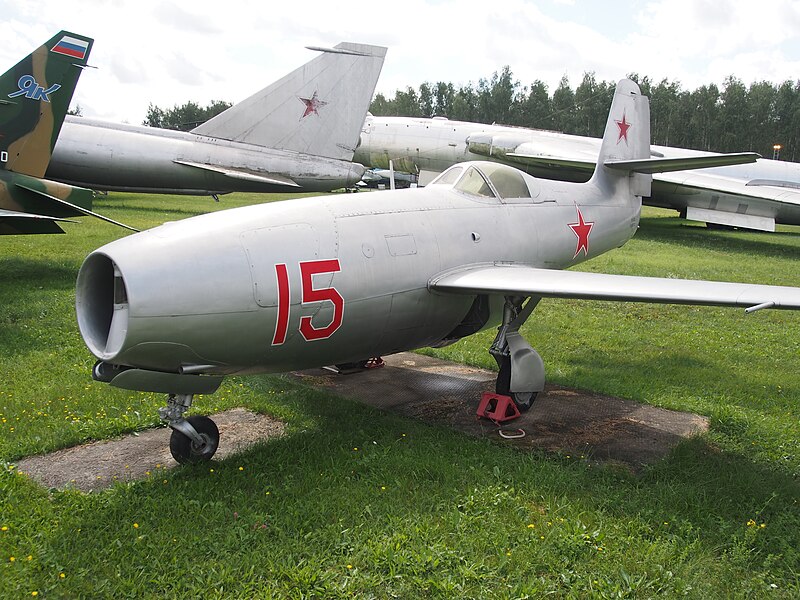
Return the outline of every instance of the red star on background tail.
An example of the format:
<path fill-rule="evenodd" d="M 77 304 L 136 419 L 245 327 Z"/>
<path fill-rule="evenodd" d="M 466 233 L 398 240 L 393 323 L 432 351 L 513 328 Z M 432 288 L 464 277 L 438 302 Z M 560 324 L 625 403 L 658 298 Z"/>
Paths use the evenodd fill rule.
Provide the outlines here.
<path fill-rule="evenodd" d="M 615 121 L 619 128 L 619 134 L 617 142 L 618 144 L 620 140 L 624 139 L 625 143 L 628 144 L 628 140 L 627 133 L 628 135 L 628 130 L 632 125 L 626 121 L 625 113 L 623 113 L 623 117 L 621 121 L 616 119 Z"/>
<path fill-rule="evenodd" d="M 580 209 L 576 206 L 578 218 L 578 222 L 569 224 L 568 225 L 576 236 L 578 240 L 574 257 L 575 259 L 583 249 L 584 256 L 588 256 L 589 246 L 589 236 L 595 222 L 585 222 Z"/>
<path fill-rule="evenodd" d="M 311 98 L 298 98 L 306 105 L 305 111 L 302 116 L 301 119 L 311 114 L 315 114 L 319 117 L 318 109 L 321 108 L 327 104 L 327 102 L 322 101 L 317 98 L 317 92 L 315 91 Z"/>

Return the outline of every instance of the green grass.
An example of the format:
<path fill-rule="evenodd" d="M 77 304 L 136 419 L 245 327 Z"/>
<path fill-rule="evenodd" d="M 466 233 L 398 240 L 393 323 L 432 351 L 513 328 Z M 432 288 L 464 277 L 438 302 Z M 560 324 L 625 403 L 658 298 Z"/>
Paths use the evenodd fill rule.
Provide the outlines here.
<path fill-rule="evenodd" d="M 161 396 L 116 390 L 90 380 L 91 356 L 80 339 L 74 317 L 74 278 L 86 253 L 123 234 L 110 225 L 83 218 L 63 236 L 0 236 L 0 597 L 84 598 L 123 597 L 298 598 L 506 598 L 795 597 L 800 596 L 800 406 L 800 314 L 766 310 L 745 317 L 740 310 L 545 300 L 523 330 L 543 356 L 550 381 L 710 416 L 710 433 L 683 443 L 665 460 L 636 475 L 564 455 L 523 453 L 339 399 L 277 375 L 227 379 L 218 393 L 198 400 L 196 409 L 206 413 L 238 405 L 286 420 L 287 434 L 225 461 L 155 473 L 145 481 L 122 484 L 96 494 L 44 489 L 15 471 L 15 459 L 156 425 Z M 668 212 L 646 209 L 640 232 L 627 246 L 582 266 L 595 271 L 799 285 L 800 281 L 800 229 L 784 228 L 778 235 L 707 231 L 670 217 Z M 138 227 L 264 200 L 264 196 L 232 195 L 215 204 L 210 199 L 115 194 L 96 203 L 98 211 Z M 485 333 L 434 353 L 468 363 L 494 366 L 486 351 L 492 335 Z"/>

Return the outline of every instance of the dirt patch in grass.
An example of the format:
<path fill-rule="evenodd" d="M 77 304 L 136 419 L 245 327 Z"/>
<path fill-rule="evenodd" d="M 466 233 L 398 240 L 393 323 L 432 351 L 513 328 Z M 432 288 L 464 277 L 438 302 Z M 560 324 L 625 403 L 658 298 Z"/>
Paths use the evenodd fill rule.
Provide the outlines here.
<path fill-rule="evenodd" d="M 169 451 L 170 428 L 165 427 L 130 434 L 120 438 L 95 442 L 61 450 L 48 454 L 25 458 L 17 463 L 17 469 L 48 488 L 65 488 L 70 487 L 83 491 L 91 491 L 105 488 L 116 482 L 158 476 L 161 471 L 178 466 Z M 254 413 L 241 408 L 236 408 L 212 416 L 220 432 L 220 445 L 214 458 L 221 459 L 243 450 L 255 443 L 282 435 L 284 430 L 284 423 L 268 416 Z"/>
<path fill-rule="evenodd" d="M 410 417 L 450 427 L 474 436 L 487 437 L 524 449 L 537 449 L 565 454 L 572 458 L 619 463 L 635 471 L 666 456 L 680 440 L 708 431 L 708 419 L 696 414 L 672 411 L 587 391 L 547 385 L 530 410 L 513 420 L 503 423 L 502 428 L 507 435 L 525 435 L 515 439 L 502 439 L 497 424 L 476 415 L 482 392 L 494 392 L 495 372 L 466 366 L 416 354 L 404 353 L 385 358 L 385 367 L 340 376 L 322 368 L 294 373 L 298 378 L 343 396 Z"/>

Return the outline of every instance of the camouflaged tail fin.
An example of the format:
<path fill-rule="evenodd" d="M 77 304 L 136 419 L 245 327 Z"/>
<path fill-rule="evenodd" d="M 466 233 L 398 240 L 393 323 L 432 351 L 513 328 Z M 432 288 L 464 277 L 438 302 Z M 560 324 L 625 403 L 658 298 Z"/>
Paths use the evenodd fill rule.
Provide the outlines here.
<path fill-rule="evenodd" d="M 44 175 L 82 69 L 86 66 L 93 42 L 91 38 L 65 31 L 61 31 L 0 77 L 0 168 L 40 178 Z"/>

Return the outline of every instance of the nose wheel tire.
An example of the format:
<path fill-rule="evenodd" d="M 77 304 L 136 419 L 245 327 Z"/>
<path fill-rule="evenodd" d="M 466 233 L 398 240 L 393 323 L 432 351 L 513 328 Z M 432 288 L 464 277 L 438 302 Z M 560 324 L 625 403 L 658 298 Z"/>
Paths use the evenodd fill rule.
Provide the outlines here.
<path fill-rule="evenodd" d="M 219 431 L 213 420 L 205 416 L 195 415 L 187 419 L 188 423 L 192 425 L 202 439 L 202 443 L 197 443 L 180 431 L 173 429 L 170 440 L 170 450 L 173 457 L 179 464 L 194 464 L 210 460 L 218 448 L 219 440 Z"/>

